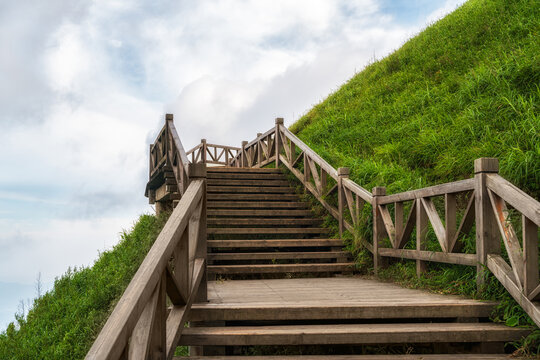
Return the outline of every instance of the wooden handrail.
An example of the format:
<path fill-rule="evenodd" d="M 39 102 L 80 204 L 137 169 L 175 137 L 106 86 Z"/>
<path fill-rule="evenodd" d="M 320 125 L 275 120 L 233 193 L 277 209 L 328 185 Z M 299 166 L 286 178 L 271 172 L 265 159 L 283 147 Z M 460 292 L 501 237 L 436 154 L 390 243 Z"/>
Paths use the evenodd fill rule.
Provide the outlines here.
<path fill-rule="evenodd" d="M 538 227 L 540 223 L 540 203 L 497 174 L 498 170 L 498 159 L 481 158 L 475 161 L 475 178 L 467 179 L 389 195 L 383 187 L 375 187 L 371 193 L 350 179 L 347 167 L 336 170 L 284 126 L 283 119 L 277 118 L 275 127 L 262 134 L 250 142 L 243 142 L 241 152 L 231 161 L 230 166 L 243 167 L 263 167 L 273 162 L 284 165 L 317 199 L 339 223 L 340 237 L 346 231 L 350 232 L 373 254 L 375 272 L 385 264 L 385 256 L 416 260 L 418 275 L 426 271 L 427 261 L 476 266 L 478 286 L 482 288 L 485 265 L 491 271 L 535 322 L 540 327 L 540 308 L 535 300 L 540 300 L 540 291 L 538 253 Z M 371 242 L 358 236 L 356 229 L 359 225 L 366 225 L 368 219 L 361 219 L 362 209 L 370 204 L 372 209 L 373 238 Z M 522 215 L 523 240 L 521 245 L 510 221 L 506 202 Z M 476 254 L 464 253 L 460 238 L 470 233 L 474 225 L 476 229 Z M 427 229 L 431 227 L 440 246 L 441 251 L 427 251 Z M 444 197 L 444 219 L 440 219 L 434 198 Z M 501 237 L 511 264 L 506 263 L 500 255 Z M 329 201 L 329 196 L 335 192 L 339 195 L 337 207 Z M 404 249 L 407 243 L 416 239 L 416 250 Z M 391 244 L 391 248 L 385 248 L 386 241 Z M 390 213 L 389 205 L 393 205 L 393 214 Z M 458 213 L 463 213 L 458 224 Z M 333 185 L 327 183 L 331 179 L 335 181 Z M 403 212 L 409 206 L 408 215 Z M 416 235 L 413 239 L 413 232 L 416 228 Z"/>

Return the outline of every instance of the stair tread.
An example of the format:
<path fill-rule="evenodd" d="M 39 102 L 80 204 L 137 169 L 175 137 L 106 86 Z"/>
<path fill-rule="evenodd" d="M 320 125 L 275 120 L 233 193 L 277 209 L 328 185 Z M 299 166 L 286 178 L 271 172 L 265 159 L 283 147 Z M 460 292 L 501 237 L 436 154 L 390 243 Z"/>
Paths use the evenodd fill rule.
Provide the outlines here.
<path fill-rule="evenodd" d="M 308 217 L 313 216 L 312 210 L 295 210 L 291 209 L 277 210 L 266 210 L 252 209 L 248 210 L 212 209 L 208 209 L 207 213 L 209 217 L 214 216 L 233 216 L 237 217 L 241 216 L 248 217 L 280 217 L 284 216 L 288 217 L 299 216 L 297 217 L 304 216 Z"/>
<path fill-rule="evenodd" d="M 248 202 L 246 201 L 242 202 L 238 201 L 211 201 L 209 200 L 207 204 L 207 209 L 224 208 L 261 208 L 265 209 L 272 208 L 297 208 L 306 209 L 309 207 L 306 203 L 299 201 L 289 201 L 285 202 L 279 201 L 252 201 Z"/>
<path fill-rule="evenodd" d="M 208 247 L 250 247 L 308 247 L 331 246 L 343 246 L 343 242 L 339 239 L 267 239 L 227 240 L 207 240 Z"/>
<path fill-rule="evenodd" d="M 210 218 L 206 221 L 208 225 L 277 225 L 281 226 L 290 225 L 314 225 L 321 224 L 323 220 L 315 218 L 288 218 L 284 217 L 278 218 L 223 218 Z"/>
<path fill-rule="evenodd" d="M 176 357 L 172 358 L 175 360 L 219 360 L 225 359 L 232 360 L 292 360 L 296 359 L 307 360 L 321 360 L 325 359 L 346 360 L 378 360 L 389 359 L 412 360 L 454 360 L 458 358 L 465 360 L 479 360 L 502 359 L 521 359 L 518 357 L 511 357 L 507 354 L 421 354 L 415 355 L 394 354 L 390 355 L 280 355 L 258 356 L 200 356 Z"/>
<path fill-rule="evenodd" d="M 233 227 L 229 228 L 207 228 L 207 234 L 326 234 L 330 232 L 330 230 L 325 228 L 312 227 L 298 228 L 292 228 L 270 227 L 242 228 L 238 228 Z"/>
<path fill-rule="evenodd" d="M 266 345 L 353 344 L 402 343 L 455 342 L 515 341 L 529 334 L 531 329 L 508 327 L 501 324 L 489 323 L 392 323 L 388 324 L 341 324 L 307 325 L 251 326 L 205 327 L 185 328 L 181 340 L 182 345 Z"/>
<path fill-rule="evenodd" d="M 286 193 L 294 193 L 294 189 L 289 187 L 281 186 L 219 186 L 208 186 L 207 189 L 208 193 L 225 193 L 229 194 L 240 193 L 279 193 L 277 194 Z"/>
<path fill-rule="evenodd" d="M 314 272 L 337 272 L 341 271 L 352 270 L 355 264 L 351 262 L 347 262 L 343 263 L 317 263 L 285 264 L 260 264 L 238 265 L 208 265 L 207 269 L 209 273 L 233 274 L 264 273 L 307 272 L 305 273 Z"/>
<path fill-rule="evenodd" d="M 348 252 L 340 251 L 330 251 L 322 252 L 318 251 L 310 252 L 277 252 L 272 252 L 239 253 L 209 253 L 206 257 L 210 260 L 244 260 L 267 259 L 323 259 L 321 258 L 330 259 L 349 256 Z"/>
<path fill-rule="evenodd" d="M 226 179 L 230 180 L 237 179 L 265 180 L 286 180 L 285 174 L 277 173 L 256 173 L 252 172 L 252 173 L 247 172 L 225 173 L 211 172 L 207 174 L 207 179 Z"/>
<path fill-rule="evenodd" d="M 253 194 L 233 193 L 210 193 L 206 194 L 209 201 L 230 200 L 256 200 L 277 201 L 281 201 L 294 200 L 298 201 L 299 199 L 298 195 L 294 194 L 273 194 L 257 193 Z"/>
<path fill-rule="evenodd" d="M 247 168 L 227 167 L 207 167 L 207 173 L 282 173 L 281 169 L 277 168 Z"/>

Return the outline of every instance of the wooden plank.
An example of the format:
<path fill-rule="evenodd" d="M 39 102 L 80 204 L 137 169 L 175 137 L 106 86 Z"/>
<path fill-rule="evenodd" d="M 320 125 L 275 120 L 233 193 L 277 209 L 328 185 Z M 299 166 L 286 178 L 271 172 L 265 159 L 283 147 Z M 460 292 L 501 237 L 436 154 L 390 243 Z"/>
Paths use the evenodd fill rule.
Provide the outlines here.
<path fill-rule="evenodd" d="M 531 318 L 537 326 L 540 326 L 540 307 L 538 303 L 534 303 L 528 299 L 517 285 L 512 271 L 510 267 L 500 255 L 492 254 L 487 255 L 487 265 L 489 269 L 518 303 L 521 307 Z"/>
<path fill-rule="evenodd" d="M 336 246 L 343 246 L 342 240 L 338 239 L 281 239 L 271 240 L 273 239 L 253 240 L 208 240 L 207 244 L 209 248 L 258 248 L 265 247 L 263 248 L 292 247 L 305 247 Z"/>
<path fill-rule="evenodd" d="M 501 235 L 515 276 L 518 281 L 517 281 L 516 285 L 521 288 L 523 287 L 524 263 L 523 253 L 519 241 L 511 223 L 508 219 L 508 212 L 504 200 L 489 190 L 488 192 L 493 210 L 495 215 L 497 225 Z"/>
<path fill-rule="evenodd" d="M 185 345 L 306 345 L 355 344 L 431 343 L 463 342 L 508 341 L 518 340 L 530 333 L 529 329 L 507 327 L 501 324 L 485 323 L 407 323 L 403 324 L 345 324 L 305 325 L 262 326 L 250 327 L 246 326 L 224 327 L 198 327 L 185 329 L 180 344 Z"/>
<path fill-rule="evenodd" d="M 536 289 L 540 290 L 539 285 L 539 274 L 538 251 L 538 226 L 533 222 L 524 216 L 522 214 L 522 237 L 523 241 L 524 275 L 524 290 L 529 299 L 534 300 L 539 292 L 534 293 Z"/>
<path fill-rule="evenodd" d="M 312 218 L 288 218 L 282 217 L 280 218 L 244 218 L 246 219 L 238 218 L 211 218 L 207 220 L 208 225 L 217 226 L 269 226 L 267 225 L 286 226 L 317 225 L 321 225 L 323 221 L 322 219 Z"/>
<path fill-rule="evenodd" d="M 167 263 L 171 256 L 177 240 L 186 228 L 191 214 L 197 206 L 203 195 L 204 180 L 193 180 L 177 206 L 173 211 L 168 220 L 119 301 L 87 354 L 85 359 L 101 359 L 118 358 L 121 354 L 136 323 L 145 305 L 151 296 L 153 291 L 160 280 Z"/>
<path fill-rule="evenodd" d="M 270 187 L 281 186 L 286 187 L 290 186 L 289 182 L 285 180 L 271 180 L 273 179 L 267 180 L 261 179 L 257 180 L 239 179 L 226 180 L 224 179 L 210 179 L 207 183 L 208 187 L 219 186 L 243 186 L 241 187 L 250 186 L 256 186 L 260 187 L 265 186 L 272 186 Z"/>
<path fill-rule="evenodd" d="M 322 301 L 318 304 L 296 302 L 268 303 L 248 303 L 244 304 L 232 303 L 224 303 L 194 304 L 190 314 L 190 321 L 225 321 L 298 320 L 319 320 L 330 319 L 334 320 L 367 319 L 398 319 L 415 318 L 419 319 L 436 318 L 448 318 L 489 317 L 494 309 L 496 303 L 477 302 L 471 303 L 449 302 L 445 303 L 439 302 L 399 301 L 391 303 L 338 303 L 330 301 Z"/>
<path fill-rule="evenodd" d="M 286 180 L 285 175 L 276 173 L 267 173 L 245 172 L 226 173 L 216 172 L 211 172 L 207 174 L 207 179 L 226 179 L 230 180 L 239 179 L 265 180 Z"/>
<path fill-rule="evenodd" d="M 204 259 L 196 259 L 194 263 L 194 279 L 188 300 L 185 306 L 173 306 L 166 320 L 166 359 L 172 359 L 179 342 L 180 337 L 185 328 L 184 325 L 188 318 L 189 312 L 196 297 L 200 286 L 205 274 L 205 270 L 204 269 L 206 264 Z"/>
<path fill-rule="evenodd" d="M 331 231 L 326 228 L 275 228 L 277 227 L 265 228 L 262 227 L 258 228 L 208 228 L 207 231 L 208 234 L 327 234 Z"/>
<path fill-rule="evenodd" d="M 443 252 L 448 252 L 446 237 L 446 231 L 444 226 L 441 221 L 434 204 L 430 198 L 421 198 L 420 200 L 428 217 L 433 228 L 439 243 Z"/>
<path fill-rule="evenodd" d="M 355 265 L 354 263 L 314 263 L 312 264 L 308 263 L 306 264 L 261 264 L 239 265 L 209 265 L 207 269 L 209 273 L 232 274 L 247 274 L 270 273 L 301 273 L 324 272 L 334 272 L 351 271 Z"/>
<path fill-rule="evenodd" d="M 150 350 L 153 327 L 154 327 L 159 297 L 159 290 L 160 285 L 158 284 L 152 295 L 152 296 L 146 305 L 134 329 L 129 343 L 128 358 L 136 360 L 144 360 L 148 358 Z"/>
<path fill-rule="evenodd" d="M 242 200 L 265 201 L 299 201 L 299 196 L 295 194 L 260 194 L 262 193 L 254 194 L 231 194 L 223 193 L 225 194 L 208 193 L 207 197 L 209 201 L 218 200 L 237 200 L 242 201 Z"/>
<path fill-rule="evenodd" d="M 408 259 L 437 262 L 465 265 L 473 266 L 477 266 L 477 259 L 475 254 L 444 253 L 442 252 L 424 251 L 404 249 L 396 249 L 380 248 L 378 253 L 382 256 L 395 257 L 397 258 Z"/>
<path fill-rule="evenodd" d="M 322 168 L 333 178 L 337 181 L 337 170 L 335 169 L 304 143 L 297 137 L 293 134 L 285 127 L 281 127 L 282 133 L 290 140 L 311 159 L 314 161 Z"/>
<path fill-rule="evenodd" d="M 225 167 L 207 167 L 207 174 L 228 174 L 226 173 L 235 174 L 282 174 L 282 171 L 278 168 L 247 168 Z"/>
<path fill-rule="evenodd" d="M 462 180 L 433 186 L 415 190 L 385 196 L 381 201 L 381 204 L 387 204 L 395 202 L 400 202 L 422 198 L 443 195 L 449 193 L 456 193 L 473 190 L 474 188 L 474 179 L 470 179 Z"/>
<path fill-rule="evenodd" d="M 283 209 L 284 210 L 276 209 L 263 210 L 257 209 L 244 210 L 228 209 L 208 209 L 208 217 L 217 216 L 231 216 L 254 217 L 283 217 L 281 216 L 290 217 L 308 217 L 313 216 L 313 212 L 310 210 L 305 210 Z"/>
<path fill-rule="evenodd" d="M 427 246 L 428 217 L 425 209 L 420 200 L 417 200 L 416 213 L 416 251 L 424 251 Z M 428 269 L 425 262 L 418 259 L 416 261 L 416 266 L 417 276 L 422 276 L 420 275 Z"/>
<path fill-rule="evenodd" d="M 281 202 L 277 201 L 273 202 L 267 201 L 261 201 L 257 202 L 253 201 L 248 202 L 236 201 L 208 201 L 207 205 L 208 209 L 229 208 L 240 208 L 245 209 L 249 208 L 270 209 L 282 208 L 285 209 L 305 209 L 309 207 L 306 203 L 299 201 Z"/>
<path fill-rule="evenodd" d="M 503 199 L 509 204 L 528 218 L 538 226 L 540 226 L 540 202 L 528 195 L 520 189 L 497 174 L 488 174 L 486 182 L 487 187 Z"/>
<path fill-rule="evenodd" d="M 249 360 L 293 360 L 297 359 L 304 360 L 322 360 L 326 359 L 335 360 L 382 360 L 386 359 L 413 360 L 456 360 L 456 354 L 427 354 L 409 355 L 399 354 L 397 355 L 286 355 L 264 356 L 249 356 Z M 459 359 L 464 360 L 478 360 L 509 359 L 508 354 L 459 354 Z M 190 356 L 188 357 L 175 357 L 174 360 L 222 360 L 223 356 Z M 226 360 L 245 360 L 247 356 L 227 356 Z M 518 358 L 512 357 L 512 359 L 520 359 Z"/>
<path fill-rule="evenodd" d="M 322 251 L 300 252 L 293 251 L 287 252 L 277 252 L 254 253 L 210 253 L 207 255 L 209 260 L 225 260 L 229 261 L 236 260 L 266 260 L 289 259 L 330 259 L 341 258 L 351 256 L 347 253 L 342 251 L 332 251 L 320 252 Z"/>
<path fill-rule="evenodd" d="M 208 193 L 230 193 L 228 194 L 237 193 L 276 193 L 278 194 L 293 193 L 296 191 L 290 187 L 280 187 L 266 186 L 262 187 L 258 186 L 248 186 L 250 187 L 242 186 L 208 186 Z"/>
<path fill-rule="evenodd" d="M 392 221 L 391 216 L 387 207 L 383 205 L 378 205 L 378 206 L 383 223 L 386 230 L 386 232 L 393 246 L 395 246 L 395 238 L 396 230 Z"/>
<path fill-rule="evenodd" d="M 473 190 L 468 201 L 467 207 L 463 216 L 460 222 L 458 229 L 452 239 L 449 245 L 449 252 L 460 251 L 463 245 L 458 245 L 457 241 L 461 235 L 465 235 L 469 233 L 475 220 L 475 194 Z"/>

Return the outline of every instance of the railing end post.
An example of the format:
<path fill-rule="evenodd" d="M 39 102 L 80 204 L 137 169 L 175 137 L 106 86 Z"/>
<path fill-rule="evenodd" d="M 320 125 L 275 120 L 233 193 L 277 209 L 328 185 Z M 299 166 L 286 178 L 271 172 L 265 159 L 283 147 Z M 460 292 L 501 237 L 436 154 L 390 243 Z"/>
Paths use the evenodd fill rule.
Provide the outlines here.
<path fill-rule="evenodd" d="M 278 125 L 283 125 L 284 123 L 284 118 L 279 117 L 275 119 L 275 124 Z"/>
<path fill-rule="evenodd" d="M 350 174 L 350 169 L 347 167 L 341 167 L 337 169 L 337 172 L 338 176 L 348 178 Z"/>
<path fill-rule="evenodd" d="M 373 201 L 372 203 L 373 219 L 373 259 L 374 271 L 375 275 L 377 275 L 379 268 L 385 266 L 382 258 L 379 254 L 378 250 L 382 242 L 385 232 L 382 217 L 378 208 L 379 202 L 379 197 L 386 195 L 386 187 L 382 187 L 378 186 L 372 188 Z"/>
<path fill-rule="evenodd" d="M 385 196 L 386 194 L 386 187 L 374 187 L 372 190 L 372 194 L 374 197 L 377 196 Z"/>
<path fill-rule="evenodd" d="M 188 175 L 190 179 L 195 179 L 206 178 L 207 176 L 207 168 L 205 163 L 191 163 L 189 164 L 188 165 Z"/>
<path fill-rule="evenodd" d="M 173 121 L 174 115 L 169 113 L 168 112 L 165 116 L 166 121 Z"/>
<path fill-rule="evenodd" d="M 474 170 L 475 174 L 482 173 L 498 173 L 499 171 L 499 162 L 498 158 L 494 158 L 482 157 L 484 158 L 479 158 L 474 161 Z"/>
<path fill-rule="evenodd" d="M 258 132 L 260 133 L 257 133 L 257 137 L 258 139 L 261 135 L 262 137 L 262 133 Z"/>

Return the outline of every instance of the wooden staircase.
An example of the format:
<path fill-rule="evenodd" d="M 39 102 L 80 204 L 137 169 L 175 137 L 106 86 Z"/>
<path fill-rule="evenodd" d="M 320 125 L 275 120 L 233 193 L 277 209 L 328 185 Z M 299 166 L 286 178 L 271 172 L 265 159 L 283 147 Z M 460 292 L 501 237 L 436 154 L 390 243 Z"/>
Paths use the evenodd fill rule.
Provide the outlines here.
<path fill-rule="evenodd" d="M 208 272 L 211 277 L 246 278 L 256 274 L 273 274 L 277 276 L 296 273 L 312 276 L 316 273 L 327 274 L 341 272 L 351 272 L 354 265 L 350 260 L 350 256 L 342 250 L 343 245 L 341 240 L 328 238 L 328 229 L 321 227 L 323 220 L 316 218 L 308 208 L 308 204 L 300 200 L 280 169 L 262 169 L 219 167 L 207 167 L 208 217 Z"/>
<path fill-rule="evenodd" d="M 194 304 L 190 316 L 190 327 L 184 330 L 179 344 L 190 346 L 192 359 L 219 358 L 254 352 L 269 355 L 268 359 L 286 359 L 299 357 L 275 357 L 271 355 L 287 346 L 285 353 L 310 354 L 319 349 L 326 359 L 331 354 L 365 353 L 367 347 L 405 347 L 416 351 L 443 352 L 479 352 L 504 353 L 504 342 L 516 340 L 527 334 L 528 330 L 511 328 L 489 322 L 488 318 L 495 304 L 439 296 L 354 277 L 331 277 L 333 273 L 352 273 L 353 263 L 349 261 L 350 255 L 343 251 L 341 240 L 328 238 L 328 231 L 294 192 L 284 174 L 278 169 L 207 167 L 208 275 L 217 282 L 209 282 L 209 303 Z M 469 355 L 471 359 L 481 359 L 483 355 Z M 441 354 L 433 359 L 445 359 L 447 355 Z M 291 273 L 301 277 L 291 279 Z M 364 359 L 369 357 L 346 357 Z"/>

